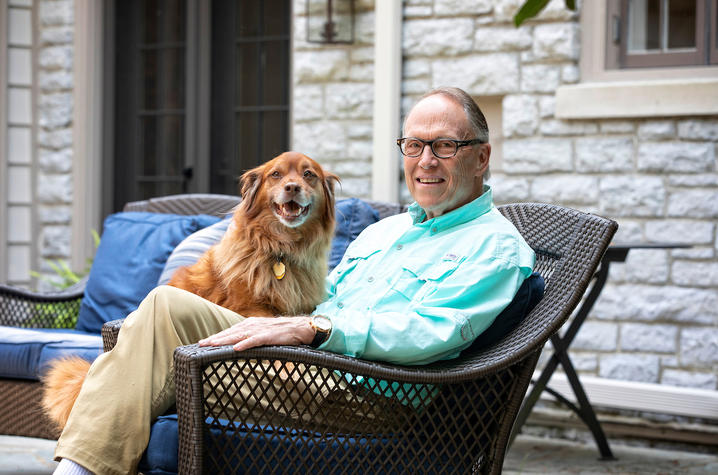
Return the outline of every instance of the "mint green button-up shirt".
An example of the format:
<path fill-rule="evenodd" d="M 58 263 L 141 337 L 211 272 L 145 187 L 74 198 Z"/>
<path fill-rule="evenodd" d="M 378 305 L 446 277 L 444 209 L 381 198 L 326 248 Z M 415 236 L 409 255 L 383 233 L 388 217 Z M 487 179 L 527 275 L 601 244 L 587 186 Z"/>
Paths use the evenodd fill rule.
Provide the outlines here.
<path fill-rule="evenodd" d="M 535 262 L 535 255 L 516 229 L 493 205 L 491 188 L 485 185 L 484 193 L 473 202 L 427 221 L 425 212 L 414 202 L 406 213 L 388 217 L 366 228 L 348 248 L 341 262 L 327 277 L 327 298 L 313 313 L 328 316 L 334 325 L 330 336 L 319 348 L 354 357 L 407 365 L 418 365 L 455 357 L 492 323 L 498 314 L 510 303 L 524 279 L 530 275 Z"/>

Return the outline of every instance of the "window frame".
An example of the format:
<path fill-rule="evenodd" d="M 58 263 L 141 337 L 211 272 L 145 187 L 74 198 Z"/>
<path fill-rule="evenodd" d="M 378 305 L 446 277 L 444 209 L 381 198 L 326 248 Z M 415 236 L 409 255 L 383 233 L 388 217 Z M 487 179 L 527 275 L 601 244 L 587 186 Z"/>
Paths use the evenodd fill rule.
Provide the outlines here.
<path fill-rule="evenodd" d="M 617 62 L 607 65 L 619 69 L 655 67 L 700 66 L 705 64 L 706 56 L 706 0 L 695 0 L 696 8 L 695 41 L 696 46 L 695 51 L 666 51 L 639 53 L 629 53 L 627 47 L 629 22 L 628 18 L 629 0 L 621 0 L 616 13 L 616 6 L 618 2 L 610 2 L 606 28 L 611 30 L 616 29 L 614 15 L 619 12 L 620 24 L 620 45 L 607 45 L 607 48 L 618 48 Z M 665 20 L 666 11 L 664 7 L 667 0 L 660 0 L 660 12 L 661 34 L 666 34 L 662 30 Z M 614 38 L 606 38 L 610 42 L 614 42 Z"/>

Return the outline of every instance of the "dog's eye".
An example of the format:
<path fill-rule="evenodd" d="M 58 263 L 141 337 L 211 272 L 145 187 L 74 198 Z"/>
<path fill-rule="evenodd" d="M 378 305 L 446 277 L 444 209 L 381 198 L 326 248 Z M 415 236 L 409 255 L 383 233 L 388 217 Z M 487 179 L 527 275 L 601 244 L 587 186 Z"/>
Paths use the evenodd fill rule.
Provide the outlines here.
<path fill-rule="evenodd" d="M 304 178 L 309 178 L 316 177 L 316 175 L 312 172 L 309 170 L 305 170 L 304 174 Z"/>
<path fill-rule="evenodd" d="M 275 171 L 269 176 L 276 179 L 281 178 L 281 176 L 280 172 L 276 171 Z"/>

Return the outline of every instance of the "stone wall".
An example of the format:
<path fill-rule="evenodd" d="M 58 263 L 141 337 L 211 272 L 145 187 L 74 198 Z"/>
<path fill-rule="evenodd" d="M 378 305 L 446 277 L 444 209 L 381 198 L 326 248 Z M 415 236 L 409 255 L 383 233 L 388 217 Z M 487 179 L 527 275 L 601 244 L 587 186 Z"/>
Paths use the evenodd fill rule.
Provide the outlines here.
<path fill-rule="evenodd" d="M 374 55 L 374 0 L 356 0 L 355 5 L 355 39 L 353 44 L 324 45 L 307 41 L 306 28 L 307 21 L 305 0 L 294 1 L 293 74 L 293 106 L 292 149 L 306 153 L 343 179 L 337 195 L 371 198 L 371 176 Z"/>
<path fill-rule="evenodd" d="M 71 212 L 73 196 L 72 181 L 73 137 L 73 62 L 74 0 L 39 0 L 38 5 L 38 21 L 37 50 L 38 54 L 37 75 L 38 88 L 37 103 L 37 163 L 36 182 L 38 210 L 37 220 L 41 262 L 37 265 L 46 273 L 53 275 L 45 260 L 69 260 L 71 251 Z"/>
<path fill-rule="evenodd" d="M 561 204 L 611 217 L 621 223 L 616 241 L 681 241 L 694 246 L 685 250 L 632 250 L 626 263 L 613 266 L 608 286 L 572 346 L 576 365 L 581 372 L 616 379 L 715 389 L 718 383 L 718 275 L 716 224 L 718 216 L 718 177 L 716 161 L 718 117 L 665 117 L 634 120 L 559 120 L 554 116 L 555 88 L 580 81 L 578 67 L 580 32 L 577 15 L 563 8 L 563 1 L 552 1 L 537 19 L 516 30 L 510 20 L 521 1 L 429 0 L 405 1 L 403 86 L 404 114 L 422 92 L 439 85 L 454 85 L 464 88 L 477 99 L 501 97 L 502 130 L 491 133 L 503 139 L 501 163 L 493 163 L 491 182 L 498 202 L 537 201 Z"/>

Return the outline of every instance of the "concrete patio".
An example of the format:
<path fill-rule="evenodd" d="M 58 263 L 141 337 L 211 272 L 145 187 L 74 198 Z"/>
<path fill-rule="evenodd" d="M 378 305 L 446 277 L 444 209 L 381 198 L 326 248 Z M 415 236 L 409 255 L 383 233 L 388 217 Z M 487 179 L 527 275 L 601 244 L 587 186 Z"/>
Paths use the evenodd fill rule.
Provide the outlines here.
<path fill-rule="evenodd" d="M 710 455 L 690 452 L 625 446 L 613 444 L 612 449 L 618 460 L 612 461 L 599 461 L 594 445 L 520 435 L 510 451 L 504 465 L 504 475 L 529 474 L 699 474 L 718 473 L 718 454 Z M 0 475 L 22 474 L 27 475 L 50 475 L 57 464 L 51 460 L 55 443 L 49 440 L 7 436 L 0 436 Z"/>

